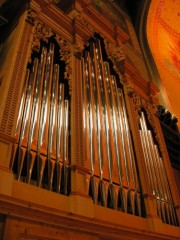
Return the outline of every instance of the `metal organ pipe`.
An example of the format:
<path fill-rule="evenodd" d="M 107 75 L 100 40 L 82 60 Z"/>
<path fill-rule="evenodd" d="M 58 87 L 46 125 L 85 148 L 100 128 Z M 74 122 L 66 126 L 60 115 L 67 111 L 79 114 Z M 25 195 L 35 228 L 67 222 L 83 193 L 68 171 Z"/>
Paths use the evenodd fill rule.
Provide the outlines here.
<path fill-rule="evenodd" d="M 146 123 L 145 117 L 143 112 L 141 112 L 141 116 L 140 123 L 141 124 L 143 139 L 144 137 L 145 148 L 147 152 L 147 160 L 149 167 L 150 173 L 148 174 L 152 174 L 151 179 L 153 186 L 153 195 L 157 196 L 156 197 L 156 199 L 157 209 L 158 215 L 164 219 L 164 210 L 161 206 L 160 197 L 159 188 L 156 174 L 155 173 L 154 164 L 153 153 L 151 147 L 149 138 L 148 133 L 148 129 Z"/>
<path fill-rule="evenodd" d="M 166 173 L 164 166 L 163 160 L 160 156 L 159 152 L 158 147 L 154 142 L 151 130 L 149 130 L 146 123 L 146 119 L 144 115 L 144 112 L 141 112 L 140 121 L 140 134 L 145 160 L 145 162 L 149 179 L 151 186 L 153 195 L 156 197 L 157 211 L 158 215 L 162 220 L 163 222 L 177 226 L 178 224 L 172 198 Z"/>
<path fill-rule="evenodd" d="M 67 187 L 68 169 L 67 165 L 69 160 L 69 140 L 68 142 L 69 138 L 69 101 L 67 100 L 65 100 L 64 105 L 64 154 L 62 170 L 63 174 L 63 192 L 66 196 L 68 191 Z"/>
<path fill-rule="evenodd" d="M 23 115 L 21 126 L 20 134 L 19 138 L 18 149 L 18 166 L 17 175 L 17 179 L 20 180 L 23 164 L 24 163 L 25 151 L 21 148 L 23 144 L 25 147 L 27 143 L 29 124 L 30 124 L 29 118 L 30 120 L 30 115 L 32 107 L 33 97 L 34 87 L 36 79 L 37 74 L 38 62 L 39 62 L 37 58 L 35 58 L 33 64 L 32 71 L 30 75 L 29 81 L 26 93 L 26 97 Z"/>
<path fill-rule="evenodd" d="M 61 183 L 61 169 L 60 162 L 62 162 L 64 158 L 64 130 L 63 132 L 64 126 L 64 84 L 61 83 L 59 86 L 58 104 L 57 111 L 57 120 L 56 139 L 56 176 L 57 174 L 56 183 L 56 192 L 60 193 Z"/>
<path fill-rule="evenodd" d="M 125 108 L 125 104 L 122 100 L 123 96 L 121 90 L 117 88 L 115 76 L 111 76 L 108 62 L 103 62 L 100 41 L 96 39 L 90 43 L 90 50 L 85 52 L 83 60 L 82 58 L 83 74 L 83 93 L 84 131 L 86 142 L 86 160 L 90 160 L 91 170 L 90 186 L 92 187 L 92 176 L 94 179 L 94 173 L 96 172 L 95 163 L 98 162 L 99 168 L 98 197 L 97 195 L 98 201 L 96 201 L 96 189 L 94 188 L 94 193 L 91 195 L 95 203 L 99 201 L 101 205 L 116 209 L 118 207 L 115 187 L 114 186 L 114 170 L 116 164 L 117 168 L 119 183 L 119 194 L 121 197 L 121 207 L 123 211 L 128 211 L 127 206 L 128 195 L 130 195 L 131 213 L 141 215 L 141 210 L 138 190 L 139 192 L 139 187 L 135 165 L 135 159 L 128 125 L 128 121 Z M 106 190 L 104 178 L 104 169 L 108 168 L 109 180 L 108 189 Z M 138 210 L 135 212 L 134 201 L 137 201 Z M 126 189 L 128 186 L 128 191 Z"/>
<path fill-rule="evenodd" d="M 50 43 L 50 49 L 47 55 L 47 59 L 45 72 L 43 89 L 42 96 L 41 111 L 40 115 L 39 128 L 38 134 L 37 151 L 37 185 L 40 187 L 42 183 L 43 174 L 46 160 L 46 157 L 42 156 L 41 157 L 41 152 L 45 151 L 47 150 L 48 136 L 48 131 L 49 117 L 48 119 L 50 108 L 50 93 L 52 81 L 53 64 L 54 54 L 54 45 Z"/>
<path fill-rule="evenodd" d="M 101 94 L 101 83 L 100 79 L 101 77 L 99 74 L 98 65 L 97 60 L 98 56 L 96 56 L 97 52 L 97 50 L 94 45 L 95 44 L 91 42 L 90 47 L 90 51 L 92 63 L 92 76 L 94 95 L 95 106 L 96 116 L 97 138 L 98 150 L 98 159 L 100 176 L 99 187 L 98 185 L 99 192 L 98 196 L 99 200 L 104 207 L 107 203 L 106 198 L 106 194 L 105 187 L 103 179 L 103 174 L 104 160 L 107 156 L 106 150 L 107 151 L 105 139 L 104 134 L 105 134 L 104 129 L 104 116 L 102 103 Z"/>
<path fill-rule="evenodd" d="M 30 124 L 28 135 L 27 148 L 27 183 L 29 183 L 31 179 L 32 171 L 34 163 L 35 157 L 36 156 L 32 154 L 34 153 L 30 151 L 32 143 L 35 146 L 37 144 L 38 124 L 40 109 L 41 102 L 42 88 L 44 76 L 45 62 L 46 64 L 47 49 L 43 47 L 42 50 L 42 52 L 40 62 L 38 66 L 37 77 L 34 92 L 33 103 L 31 115 Z"/>
<path fill-rule="evenodd" d="M 96 189 L 96 184 L 94 176 L 95 172 L 94 171 L 94 167 L 96 161 L 97 163 L 97 135 L 96 116 L 96 112 L 95 107 L 92 77 L 92 63 L 90 57 L 89 52 L 85 51 L 85 56 L 82 60 L 82 65 L 83 85 L 82 83 L 83 89 L 83 113 L 84 123 L 85 145 L 85 158 L 89 161 L 90 161 L 91 172 L 90 181 L 90 189 L 89 191 L 95 204 L 96 202 L 97 204 Z"/>
<path fill-rule="evenodd" d="M 112 94 L 112 99 L 113 103 L 112 110 L 115 118 L 114 125 L 114 133 L 116 145 L 116 155 L 118 172 L 119 182 L 120 185 L 119 190 L 118 196 L 122 211 L 127 211 L 126 202 L 126 197 L 125 192 L 123 187 L 125 178 L 126 178 L 124 162 L 124 150 L 123 145 L 124 147 L 124 141 L 123 141 L 121 125 L 120 121 L 119 109 L 120 111 L 118 92 L 118 88 L 117 90 L 115 75 L 114 77 L 112 74 L 110 83 Z"/>
<path fill-rule="evenodd" d="M 49 123 L 48 132 L 47 154 L 48 168 L 48 187 L 51 191 L 52 189 L 53 178 L 55 163 L 54 159 L 51 159 L 51 156 L 55 156 L 56 150 L 56 141 L 55 143 L 56 137 L 56 127 L 57 103 L 57 96 L 59 76 L 59 65 L 57 64 L 55 64 L 53 70 L 52 86 L 51 90 L 50 101 Z"/>
<path fill-rule="evenodd" d="M 24 180 L 28 183 L 35 183 L 40 187 L 41 187 L 68 195 L 68 182 L 69 148 L 69 101 L 64 99 L 64 84 L 59 82 L 59 76 L 60 67 L 58 64 L 54 64 L 54 53 L 55 45 L 50 42 L 49 52 L 46 47 L 42 47 L 40 61 L 36 57 L 34 60 L 32 70 L 27 70 L 27 73 L 22 96 L 20 110 L 17 122 L 16 133 L 17 135 L 20 124 L 19 139 L 16 156 L 18 156 L 17 163 L 18 161 L 17 178 L 19 180 Z M 15 165 L 16 158 L 12 163 Z"/>
<path fill-rule="evenodd" d="M 21 98 L 19 111 L 17 121 L 15 133 L 16 134 L 14 135 L 19 137 L 20 135 L 20 129 L 22 120 L 24 107 L 26 98 L 26 91 L 27 85 L 29 81 L 30 71 L 31 70 L 27 69 L 26 72 L 25 78 L 23 86 L 22 94 Z"/>
<path fill-rule="evenodd" d="M 132 191 L 129 191 L 132 206 L 132 210 L 135 215 L 135 210 L 137 210 L 139 216 L 141 216 L 141 209 L 140 196 L 138 192 L 139 191 L 139 187 L 137 173 L 135 163 L 135 159 L 132 142 L 129 126 L 128 121 L 127 113 L 124 99 L 122 90 L 119 90 L 119 95 L 122 108 L 122 113 L 124 121 L 124 126 L 125 130 L 124 132 L 126 136 L 125 138 L 126 142 L 125 146 L 127 147 L 126 150 L 127 157 L 129 170 L 129 177 L 130 177 L 129 181 L 130 183 L 132 179 L 133 189 L 134 187 L 134 193 L 135 193 L 134 197 L 131 196 Z M 137 205 L 137 209 L 135 209 L 135 207 L 133 203 L 133 199 L 132 198 L 134 198 L 134 200 Z"/>

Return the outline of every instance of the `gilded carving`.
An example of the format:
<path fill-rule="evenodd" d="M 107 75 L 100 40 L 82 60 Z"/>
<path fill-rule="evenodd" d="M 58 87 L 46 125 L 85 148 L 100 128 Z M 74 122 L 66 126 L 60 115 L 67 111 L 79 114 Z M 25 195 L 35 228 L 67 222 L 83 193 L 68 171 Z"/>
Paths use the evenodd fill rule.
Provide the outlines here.
<path fill-rule="evenodd" d="M 127 94 L 132 97 L 134 95 L 134 91 L 132 81 L 131 83 L 130 79 L 128 79 L 126 74 L 121 75 L 120 73 L 120 79 L 122 83 L 126 88 Z"/>
<path fill-rule="evenodd" d="M 71 95 L 72 85 L 71 79 L 72 71 L 72 66 L 71 49 L 71 45 L 68 41 L 64 39 L 59 37 L 60 36 L 56 36 L 55 38 L 60 47 L 60 59 L 65 62 L 66 65 L 65 68 L 64 78 L 68 80 L 69 88 L 69 92 Z"/>
<path fill-rule="evenodd" d="M 143 99 L 141 100 L 142 104 L 142 107 L 146 110 L 147 116 L 148 119 L 150 124 L 153 129 L 154 134 L 155 138 L 157 141 L 159 143 L 161 142 L 159 134 L 155 121 L 155 116 L 157 113 L 157 105 L 156 105 L 149 101 L 147 101 Z M 159 144 L 159 146 L 161 152 L 162 152 L 162 148 L 161 144 Z"/>
<path fill-rule="evenodd" d="M 34 26 L 36 17 L 37 17 L 37 14 L 33 11 L 29 9 L 28 8 L 28 12 L 26 20 L 27 22 Z"/>
<path fill-rule="evenodd" d="M 46 42 L 48 42 L 48 41 L 50 37 L 55 35 L 53 31 L 50 27 L 47 26 L 43 23 L 39 21 L 36 24 L 34 33 L 33 37 L 32 50 L 35 51 L 39 52 L 40 48 L 40 40 L 42 40 Z"/>
<path fill-rule="evenodd" d="M 122 47 L 121 47 L 118 45 L 116 45 L 110 42 L 105 38 L 104 39 L 105 46 L 108 56 L 110 57 L 113 62 L 113 63 L 118 62 L 120 62 L 124 60 L 125 58 L 125 57 Z"/>
<path fill-rule="evenodd" d="M 138 95 L 135 91 L 134 92 L 132 87 L 129 91 L 127 87 L 126 88 L 129 96 L 130 95 L 132 97 L 134 107 L 139 119 L 139 115 L 138 115 L 142 109 L 142 108 L 146 111 L 148 120 L 150 124 L 153 129 L 155 136 L 155 137 L 159 143 L 160 142 L 159 140 L 158 133 L 154 119 L 154 118 L 157 113 L 157 105 L 152 103 L 151 100 L 148 101 L 143 98 L 141 98 L 139 94 Z M 126 79 L 126 82 L 124 82 L 126 86 L 129 84 L 125 83 L 128 81 Z M 129 93 L 130 91 L 130 94 Z"/>
<path fill-rule="evenodd" d="M 112 62 L 114 66 L 114 68 L 117 73 L 124 74 L 124 65 L 125 55 L 121 46 L 120 45 L 116 45 L 110 42 L 105 38 L 104 39 L 104 40 L 106 52 L 109 58 Z"/>
<path fill-rule="evenodd" d="M 133 99 L 133 103 L 135 108 L 135 110 L 138 114 L 141 110 L 142 106 L 142 102 L 140 96 L 136 93 L 134 92 L 132 99 Z"/>
<path fill-rule="evenodd" d="M 32 51 L 38 52 L 40 51 L 41 41 L 48 42 L 49 40 L 49 38 L 54 37 L 59 45 L 60 47 L 60 60 L 64 61 L 66 65 L 65 68 L 64 78 L 68 80 L 69 86 L 69 90 L 71 93 L 71 79 L 72 71 L 71 50 L 71 46 L 69 42 L 55 34 L 55 33 L 50 27 L 46 26 L 43 22 L 39 21 L 37 21 L 34 32 L 32 46 Z"/>
<path fill-rule="evenodd" d="M 74 55 L 79 58 L 81 58 L 83 54 L 84 48 L 83 44 L 81 44 L 77 42 L 75 43 L 74 43 L 73 47 Z"/>

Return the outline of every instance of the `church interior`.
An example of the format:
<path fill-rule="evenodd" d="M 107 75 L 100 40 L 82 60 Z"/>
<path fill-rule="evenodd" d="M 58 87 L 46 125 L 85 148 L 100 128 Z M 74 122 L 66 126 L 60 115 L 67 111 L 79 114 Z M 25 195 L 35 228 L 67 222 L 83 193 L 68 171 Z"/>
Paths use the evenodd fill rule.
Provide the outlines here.
<path fill-rule="evenodd" d="M 179 105 L 180 81 L 180 0 L 23 0 L 0 0 L 0 207 L 0 239 L 5 240 L 82 240 L 140 240 L 180 240 L 180 109 Z"/>

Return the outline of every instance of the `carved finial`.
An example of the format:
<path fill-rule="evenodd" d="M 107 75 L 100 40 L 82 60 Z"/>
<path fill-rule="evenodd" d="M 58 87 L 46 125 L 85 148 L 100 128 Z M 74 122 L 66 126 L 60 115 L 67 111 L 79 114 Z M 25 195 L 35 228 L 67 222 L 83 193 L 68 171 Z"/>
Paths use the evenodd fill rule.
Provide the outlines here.
<path fill-rule="evenodd" d="M 35 51 L 39 52 L 40 48 L 40 40 L 42 40 L 46 42 L 48 42 L 48 41 L 50 37 L 55 35 L 55 34 L 52 29 L 48 27 L 43 23 L 39 21 L 39 22 L 36 23 L 36 25 L 33 37 L 32 50 Z"/>
<path fill-rule="evenodd" d="M 37 17 L 36 13 L 29 8 L 27 9 L 28 11 L 26 21 L 27 22 L 31 24 L 33 26 L 34 26 L 36 17 Z"/>
<path fill-rule="evenodd" d="M 74 53 L 75 56 L 79 58 L 81 58 L 83 54 L 84 48 L 83 44 L 77 43 L 78 42 L 74 43 L 73 47 Z"/>
<path fill-rule="evenodd" d="M 121 81 L 125 87 L 128 95 L 132 97 L 133 96 L 135 92 L 134 91 L 133 84 L 129 78 L 127 74 L 124 74 L 120 76 Z"/>
<path fill-rule="evenodd" d="M 61 38 L 58 36 L 55 37 L 55 38 L 60 47 L 60 59 L 64 61 L 66 66 L 65 65 L 65 69 L 64 78 L 68 80 L 69 89 L 69 93 L 71 96 L 72 84 L 72 78 L 71 80 L 72 72 L 72 66 L 71 51 L 71 47 L 70 43 L 66 40 L 62 38 Z"/>
<path fill-rule="evenodd" d="M 124 74 L 124 65 L 125 55 L 123 50 L 121 46 L 117 44 L 114 44 L 109 41 L 105 38 L 104 37 L 105 48 L 109 58 L 112 62 L 114 66 L 115 71 L 119 72 L 120 74 Z"/>

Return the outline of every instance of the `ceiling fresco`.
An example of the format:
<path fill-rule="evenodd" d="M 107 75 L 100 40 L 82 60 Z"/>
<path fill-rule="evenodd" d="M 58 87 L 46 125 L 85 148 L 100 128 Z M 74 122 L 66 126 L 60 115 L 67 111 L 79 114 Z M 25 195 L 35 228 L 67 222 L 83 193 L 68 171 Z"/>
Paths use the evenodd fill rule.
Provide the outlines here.
<path fill-rule="evenodd" d="M 150 6 L 148 15 L 147 26 L 147 30 L 148 42 L 158 69 L 160 75 L 161 81 L 164 85 L 169 102 L 167 105 L 165 104 L 174 115 L 176 115 L 179 121 L 179 127 L 180 125 L 180 0 L 152 0 Z"/>

